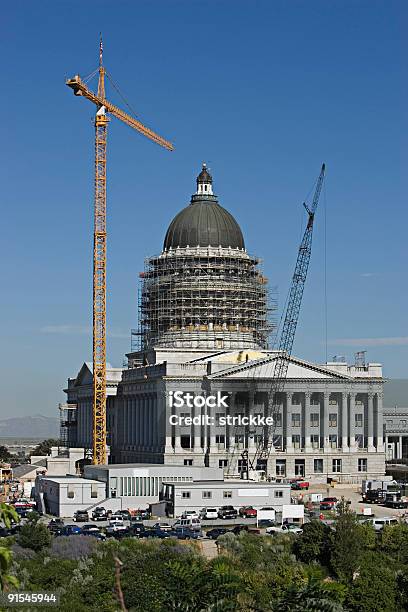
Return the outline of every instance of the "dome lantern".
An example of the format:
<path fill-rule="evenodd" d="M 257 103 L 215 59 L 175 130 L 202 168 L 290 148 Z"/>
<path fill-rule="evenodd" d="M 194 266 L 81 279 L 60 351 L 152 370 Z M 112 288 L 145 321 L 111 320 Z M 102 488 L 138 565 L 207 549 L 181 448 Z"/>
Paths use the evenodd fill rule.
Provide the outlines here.
<path fill-rule="evenodd" d="M 202 169 L 196 180 L 197 184 L 197 188 L 196 195 L 213 195 L 212 184 L 212 178 L 210 174 L 207 169 L 206 163 L 202 163 Z"/>

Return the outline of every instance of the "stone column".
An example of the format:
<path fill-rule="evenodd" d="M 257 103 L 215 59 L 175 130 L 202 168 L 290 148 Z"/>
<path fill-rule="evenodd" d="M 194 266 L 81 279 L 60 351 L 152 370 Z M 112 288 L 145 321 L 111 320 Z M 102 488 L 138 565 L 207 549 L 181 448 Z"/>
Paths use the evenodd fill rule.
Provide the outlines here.
<path fill-rule="evenodd" d="M 173 453 L 174 449 L 172 445 L 172 426 L 169 419 L 172 413 L 173 409 L 169 405 L 167 399 L 167 393 L 165 392 L 160 396 L 160 400 L 163 404 L 164 417 L 165 439 L 165 453 Z"/>
<path fill-rule="evenodd" d="M 311 425 L 311 392 L 307 391 L 304 395 L 305 399 L 305 418 L 304 422 L 305 440 L 305 452 L 313 452 L 311 441 L 312 430 Z"/>
<path fill-rule="evenodd" d="M 228 410 L 228 414 L 232 417 L 235 413 L 236 397 L 237 394 L 235 392 L 230 394 L 230 405 Z M 230 425 L 228 426 L 229 448 L 233 450 L 235 443 L 235 441 L 234 426 Z"/>
<path fill-rule="evenodd" d="M 321 433 L 323 440 L 323 447 L 326 451 L 330 449 L 328 429 L 329 427 L 329 403 L 330 393 L 326 391 L 323 394 L 323 417 L 321 427 Z"/>
<path fill-rule="evenodd" d="M 349 443 L 348 439 L 349 433 L 348 420 L 349 422 L 348 415 L 348 395 L 345 391 L 341 395 L 341 411 L 339 411 L 341 418 L 341 425 L 342 447 L 342 452 L 349 452 Z"/>
<path fill-rule="evenodd" d="M 210 453 L 216 453 L 217 449 L 216 443 L 215 424 L 215 420 L 216 408 L 210 407 L 207 408 L 208 412 L 207 413 L 209 417 L 209 421 L 210 423 L 208 427 L 209 431 L 208 430 L 209 436 L 209 441 Z"/>
<path fill-rule="evenodd" d="M 384 448 L 383 425 L 383 393 L 377 393 L 377 424 L 376 422 L 377 428 L 377 452 L 384 452 Z"/>
<path fill-rule="evenodd" d="M 256 446 L 254 437 L 258 432 L 258 428 L 250 425 L 248 427 L 248 442 L 247 446 L 253 453 Z M 255 393 L 251 390 L 248 395 L 248 408 L 247 415 L 248 417 L 252 416 L 256 413 L 255 406 Z M 251 434 L 252 431 L 252 436 Z"/>
<path fill-rule="evenodd" d="M 355 404 L 356 398 L 356 393 L 352 391 L 349 395 L 350 401 L 350 411 L 349 409 L 350 417 L 350 424 L 349 428 L 350 434 L 350 451 L 355 452 L 357 448 L 355 437 L 356 428 L 355 427 L 355 420 L 356 408 Z"/>
<path fill-rule="evenodd" d="M 283 394 L 283 416 L 286 412 L 286 429 L 285 433 L 286 441 L 286 451 L 293 451 L 292 434 L 292 426 L 291 422 L 292 416 L 292 404 L 293 392 L 288 392 Z"/>
<path fill-rule="evenodd" d="M 375 451 L 374 442 L 374 405 L 373 400 L 374 394 L 370 392 L 367 395 L 367 420 L 368 424 L 367 441 L 367 450 L 372 452 Z"/>
<path fill-rule="evenodd" d="M 201 429 L 202 425 L 200 424 L 192 425 L 191 435 L 193 442 L 194 453 L 201 452 Z M 192 412 L 192 418 L 201 417 L 201 409 L 197 407 L 193 407 Z"/>
<path fill-rule="evenodd" d="M 402 453 L 402 435 L 400 435 L 399 438 L 399 444 L 398 459 L 402 459 L 403 458 Z"/>

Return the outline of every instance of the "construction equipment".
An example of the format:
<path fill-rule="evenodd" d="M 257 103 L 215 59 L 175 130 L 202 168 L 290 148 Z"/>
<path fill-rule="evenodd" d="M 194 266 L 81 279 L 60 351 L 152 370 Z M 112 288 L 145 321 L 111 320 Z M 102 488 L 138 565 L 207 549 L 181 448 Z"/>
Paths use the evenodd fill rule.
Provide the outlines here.
<path fill-rule="evenodd" d="M 267 474 L 269 456 L 274 448 L 274 436 L 276 424 L 276 417 L 279 412 L 279 396 L 284 390 L 287 373 L 295 336 L 310 259 L 312 243 L 314 219 L 323 184 L 325 172 L 325 164 L 323 164 L 318 178 L 312 203 L 310 210 L 305 203 L 303 204 L 308 214 L 307 225 L 299 249 L 295 269 L 293 276 L 286 310 L 279 342 L 276 348 L 277 354 L 268 359 L 273 367 L 271 386 L 268 398 L 268 416 L 272 416 L 273 421 L 272 425 L 267 426 L 262 440 L 258 444 L 254 454 L 251 458 L 247 450 L 242 453 L 243 476 L 249 477 L 251 471 L 256 474 L 261 468 Z M 267 360 L 261 359 L 263 363 Z M 257 362 L 252 362 L 253 366 Z"/>
<path fill-rule="evenodd" d="M 106 464 L 106 161 L 108 114 L 109 113 L 161 146 L 169 150 L 173 150 L 173 145 L 145 126 L 139 121 L 108 101 L 105 96 L 105 78 L 106 72 L 103 62 L 103 44 L 101 38 L 99 49 L 99 74 L 97 95 L 91 91 L 79 75 L 66 81 L 66 85 L 71 88 L 76 96 L 82 96 L 94 103 L 97 108 L 95 119 L 95 176 L 93 273 L 93 464 Z"/>

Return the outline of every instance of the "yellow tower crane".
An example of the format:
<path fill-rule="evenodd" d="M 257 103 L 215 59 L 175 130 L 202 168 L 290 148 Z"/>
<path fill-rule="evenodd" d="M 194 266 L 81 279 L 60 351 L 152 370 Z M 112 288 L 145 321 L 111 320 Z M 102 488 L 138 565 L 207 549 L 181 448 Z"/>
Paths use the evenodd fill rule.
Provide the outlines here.
<path fill-rule="evenodd" d="M 95 173 L 94 218 L 93 281 L 93 463 L 98 465 L 106 464 L 106 161 L 108 114 L 109 113 L 136 130 L 154 142 L 169 150 L 173 150 L 173 145 L 145 126 L 139 121 L 109 102 L 105 97 L 105 79 L 106 71 L 103 64 L 103 44 L 101 38 L 99 53 L 99 77 L 97 95 L 91 91 L 79 75 L 67 80 L 66 85 L 73 89 L 75 95 L 85 97 L 97 106 L 95 118 Z"/>

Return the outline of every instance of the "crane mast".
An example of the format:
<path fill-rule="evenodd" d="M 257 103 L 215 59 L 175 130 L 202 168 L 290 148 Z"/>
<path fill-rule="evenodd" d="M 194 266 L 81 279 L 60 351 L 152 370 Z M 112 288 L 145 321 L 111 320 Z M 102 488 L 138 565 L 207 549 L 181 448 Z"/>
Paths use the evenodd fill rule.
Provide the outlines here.
<path fill-rule="evenodd" d="M 109 119 L 107 111 L 154 142 L 169 150 L 173 150 L 173 145 L 137 120 L 106 100 L 105 87 L 105 77 L 106 73 L 103 63 L 103 44 L 100 38 L 99 55 L 99 73 L 97 94 L 93 93 L 86 85 L 78 75 L 66 81 L 67 86 L 73 89 L 75 95 L 84 97 L 94 103 L 97 107 L 94 124 L 95 128 L 95 159 L 94 204 L 93 257 L 93 463 L 97 465 L 106 464 L 106 319 L 106 246 L 107 242 L 106 223 L 106 183 L 107 135 Z"/>
<path fill-rule="evenodd" d="M 94 205 L 94 237 L 93 260 L 93 464 L 106 464 L 106 240 L 106 161 L 108 120 L 103 105 L 96 111 L 95 118 L 95 182 Z M 102 60 L 103 47 L 101 39 L 100 44 L 99 66 L 98 97 L 105 99 L 105 72 Z"/>
<path fill-rule="evenodd" d="M 268 398 L 267 416 L 272 416 L 272 424 L 265 428 L 263 439 L 257 446 L 253 457 L 249 457 L 248 451 L 244 451 L 242 458 L 247 470 L 257 470 L 261 461 L 267 473 L 268 459 L 274 448 L 274 438 L 277 416 L 280 408 L 279 401 L 279 396 L 284 390 L 290 358 L 293 346 L 311 255 L 314 219 L 322 188 L 325 174 L 325 164 L 323 164 L 318 178 L 312 203 L 310 210 L 305 203 L 303 204 L 308 214 L 308 220 L 301 243 L 299 247 L 295 269 L 292 279 L 288 301 L 279 342 L 277 348 L 278 354 L 273 360 L 273 372 L 270 392 Z"/>

